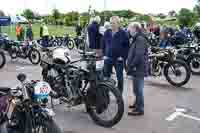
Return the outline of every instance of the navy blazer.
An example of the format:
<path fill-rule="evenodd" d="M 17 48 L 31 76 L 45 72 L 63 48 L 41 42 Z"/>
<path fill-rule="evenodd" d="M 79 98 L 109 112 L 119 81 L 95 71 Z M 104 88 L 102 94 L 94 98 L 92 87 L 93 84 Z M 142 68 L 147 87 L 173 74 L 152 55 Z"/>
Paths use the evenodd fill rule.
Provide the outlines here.
<path fill-rule="evenodd" d="M 129 40 L 128 33 L 121 29 L 116 33 L 113 35 L 112 36 L 112 31 L 113 30 L 109 29 L 105 31 L 104 35 L 102 40 L 101 47 L 103 51 L 104 55 L 105 56 L 109 57 L 115 60 L 116 59 L 119 57 L 125 58 L 123 59 L 126 60 L 128 55 L 129 45 Z"/>

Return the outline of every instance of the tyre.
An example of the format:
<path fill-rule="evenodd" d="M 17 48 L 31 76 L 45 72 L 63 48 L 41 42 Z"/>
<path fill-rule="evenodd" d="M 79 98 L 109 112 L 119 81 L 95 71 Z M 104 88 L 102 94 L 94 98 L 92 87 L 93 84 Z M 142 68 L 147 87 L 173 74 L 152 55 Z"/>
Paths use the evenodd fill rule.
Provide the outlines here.
<path fill-rule="evenodd" d="M 0 69 L 4 67 L 6 63 L 6 58 L 4 52 L 0 51 Z"/>
<path fill-rule="evenodd" d="M 75 45 L 73 40 L 69 40 L 67 46 L 69 50 L 70 50 L 74 49 Z"/>
<path fill-rule="evenodd" d="M 174 86 L 179 87 L 180 87 L 186 84 L 190 80 L 191 72 L 189 66 L 184 61 L 178 60 L 176 60 L 168 64 L 164 67 L 164 75 L 167 81 Z M 185 73 L 185 76 L 179 80 L 178 78 L 180 78 L 182 76 L 183 72 L 184 69 Z M 181 68 L 182 66 L 182 70 Z M 171 68 L 171 72 L 170 70 Z"/>
<path fill-rule="evenodd" d="M 35 65 L 39 64 L 41 59 L 41 57 L 40 52 L 36 49 L 31 49 L 29 52 L 28 57 L 31 63 Z"/>
<path fill-rule="evenodd" d="M 200 75 L 200 54 L 193 54 L 189 56 L 187 62 L 191 70 L 192 74 L 196 75 Z"/>
<path fill-rule="evenodd" d="M 37 133 L 63 133 L 61 129 L 60 128 L 53 119 L 50 119 L 46 121 L 41 125 L 38 125 L 38 128 L 40 128 L 36 130 L 40 131 Z"/>
<path fill-rule="evenodd" d="M 92 119 L 96 124 L 106 128 L 108 128 L 112 127 L 118 123 L 122 119 L 124 111 L 124 104 L 123 99 L 121 95 L 121 94 L 118 89 L 110 84 L 103 83 L 103 84 L 98 85 L 97 87 L 99 91 L 97 91 L 92 94 L 90 93 L 92 92 L 88 92 L 88 96 L 87 97 L 89 101 L 87 102 L 86 103 L 86 108 L 88 113 Z M 115 114 L 112 112 L 108 111 L 110 113 L 109 116 L 113 115 L 114 116 L 110 119 L 106 119 L 108 118 L 107 116 L 103 117 L 103 114 L 108 110 L 109 106 L 112 103 L 113 99 L 111 98 L 116 98 L 117 110 Z M 104 94 L 104 97 L 101 99 L 97 99 L 98 95 L 102 93 L 103 90 Z M 105 101 L 105 99 L 107 99 L 106 102 L 103 102 L 107 104 L 100 104 L 100 109 L 97 102 L 97 100 L 101 102 L 102 103 L 102 101 Z M 113 97 L 110 97 L 109 93 L 110 91 L 113 95 Z M 92 90 L 94 90 L 93 88 Z M 91 102 L 92 100 L 92 104 Z M 99 92 L 100 91 L 102 92 Z M 94 94 L 95 93 L 97 94 Z"/>
<path fill-rule="evenodd" d="M 17 48 L 11 48 L 9 51 L 9 52 L 11 59 L 16 59 L 17 57 Z"/>

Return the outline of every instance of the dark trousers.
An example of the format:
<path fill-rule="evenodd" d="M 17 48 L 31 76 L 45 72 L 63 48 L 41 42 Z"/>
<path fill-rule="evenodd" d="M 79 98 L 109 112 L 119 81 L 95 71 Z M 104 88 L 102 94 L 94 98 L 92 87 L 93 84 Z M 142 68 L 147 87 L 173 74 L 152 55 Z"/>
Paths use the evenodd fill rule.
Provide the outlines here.
<path fill-rule="evenodd" d="M 104 64 L 104 77 L 109 78 L 111 77 L 113 65 L 115 69 L 118 82 L 118 88 L 122 94 L 123 92 L 123 86 L 124 82 L 123 75 L 124 66 L 124 62 L 123 60 L 119 60 L 105 59 Z"/>
<path fill-rule="evenodd" d="M 42 43 L 43 47 L 48 47 L 49 45 L 48 46 L 49 41 L 49 37 L 47 36 L 43 36 L 42 39 Z"/>
<path fill-rule="evenodd" d="M 137 111 L 139 111 L 144 112 L 144 91 L 143 93 L 144 87 L 144 77 L 133 77 L 133 92 L 136 98 L 134 105 L 135 105 Z"/>

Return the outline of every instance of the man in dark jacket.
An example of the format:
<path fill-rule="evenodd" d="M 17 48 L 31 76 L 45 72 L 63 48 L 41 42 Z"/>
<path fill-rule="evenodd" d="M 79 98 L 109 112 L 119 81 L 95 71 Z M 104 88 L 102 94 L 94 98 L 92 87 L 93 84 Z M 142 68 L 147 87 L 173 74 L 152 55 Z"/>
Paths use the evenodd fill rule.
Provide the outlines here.
<path fill-rule="evenodd" d="M 99 26 L 100 21 L 100 17 L 98 16 L 96 16 L 92 22 L 93 23 L 89 24 L 88 28 L 87 31 L 88 29 L 89 44 L 89 48 L 94 50 L 95 49 L 100 49 L 100 43 L 101 37 L 99 31 L 99 29 L 100 25 Z"/>
<path fill-rule="evenodd" d="M 128 54 L 127 67 L 128 67 L 127 74 L 131 76 L 133 79 L 133 90 L 136 97 L 136 99 L 133 105 L 132 105 L 129 107 L 133 110 L 127 114 L 135 116 L 140 115 L 144 115 L 144 97 L 143 93 L 144 85 L 144 76 L 145 78 L 148 74 L 148 42 L 145 35 L 142 32 L 139 23 L 133 23 L 132 26 L 131 34 L 133 37 L 133 44 L 132 44 Z"/>
<path fill-rule="evenodd" d="M 118 83 L 118 87 L 122 94 L 123 90 L 123 75 L 124 65 L 128 55 L 129 44 L 129 40 L 128 35 L 125 31 L 120 28 L 120 21 L 119 17 L 115 16 L 111 18 L 111 28 L 113 29 L 108 29 L 104 34 L 102 42 L 102 48 L 104 55 L 104 65 L 105 63 L 104 70 L 104 76 L 108 78 L 110 78 L 112 71 L 113 65 L 116 71 Z"/>

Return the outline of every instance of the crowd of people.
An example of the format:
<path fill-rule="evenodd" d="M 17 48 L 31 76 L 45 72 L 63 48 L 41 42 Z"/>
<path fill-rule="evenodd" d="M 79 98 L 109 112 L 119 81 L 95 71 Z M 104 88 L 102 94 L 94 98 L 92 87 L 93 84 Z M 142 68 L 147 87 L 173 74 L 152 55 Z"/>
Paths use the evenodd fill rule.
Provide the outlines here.
<path fill-rule="evenodd" d="M 148 76 L 149 74 L 148 52 L 149 42 L 148 33 L 153 33 L 159 39 L 159 43 L 158 47 L 163 48 L 169 47 L 173 45 L 169 39 L 171 37 L 175 35 L 178 38 L 186 38 L 191 35 L 191 31 L 187 27 L 181 26 L 178 29 L 164 26 L 162 27 L 158 25 L 151 28 L 142 23 L 134 22 L 129 24 L 128 27 L 122 27 L 120 23 L 120 19 L 117 15 L 110 18 L 110 22 L 105 22 L 104 27 L 103 33 L 99 30 L 101 21 L 100 17 L 97 16 L 91 20 L 87 28 L 88 32 L 89 44 L 89 48 L 98 51 L 102 51 L 97 53 L 104 57 L 104 77 L 110 78 L 114 68 L 116 73 L 118 88 L 121 93 L 123 93 L 124 88 L 124 79 L 123 75 L 124 69 L 132 80 L 133 88 L 133 92 L 136 98 L 134 102 L 128 107 L 132 110 L 128 114 L 132 116 L 144 115 L 144 92 L 143 94 L 144 86 L 144 78 Z"/>
<path fill-rule="evenodd" d="M 96 16 L 88 26 L 89 48 L 96 50 L 102 50 L 101 54 L 103 55 L 104 59 L 104 77 L 110 78 L 114 68 L 116 72 L 118 87 L 119 91 L 123 94 L 124 86 L 124 77 L 123 73 L 125 69 L 127 73 L 132 77 L 133 87 L 133 92 L 136 97 L 136 99 L 130 107 L 131 111 L 128 114 L 133 116 L 142 115 L 144 114 L 144 97 L 143 93 L 144 85 L 144 77 L 148 76 L 148 42 L 147 38 L 145 34 L 144 26 L 139 23 L 131 23 L 128 28 L 128 30 L 126 30 L 120 26 L 120 19 L 117 15 L 110 18 L 110 22 L 106 22 L 104 26 L 105 30 L 103 34 L 99 32 L 100 18 Z M 132 38 L 132 43 L 129 42 L 130 38 Z"/>
<path fill-rule="evenodd" d="M 20 23 L 17 23 L 16 26 L 15 31 L 16 29 L 16 36 L 18 41 L 31 40 L 29 41 L 33 40 L 34 36 L 32 28 L 32 24 L 31 21 L 29 21 L 25 29 L 23 26 L 22 27 Z"/>

